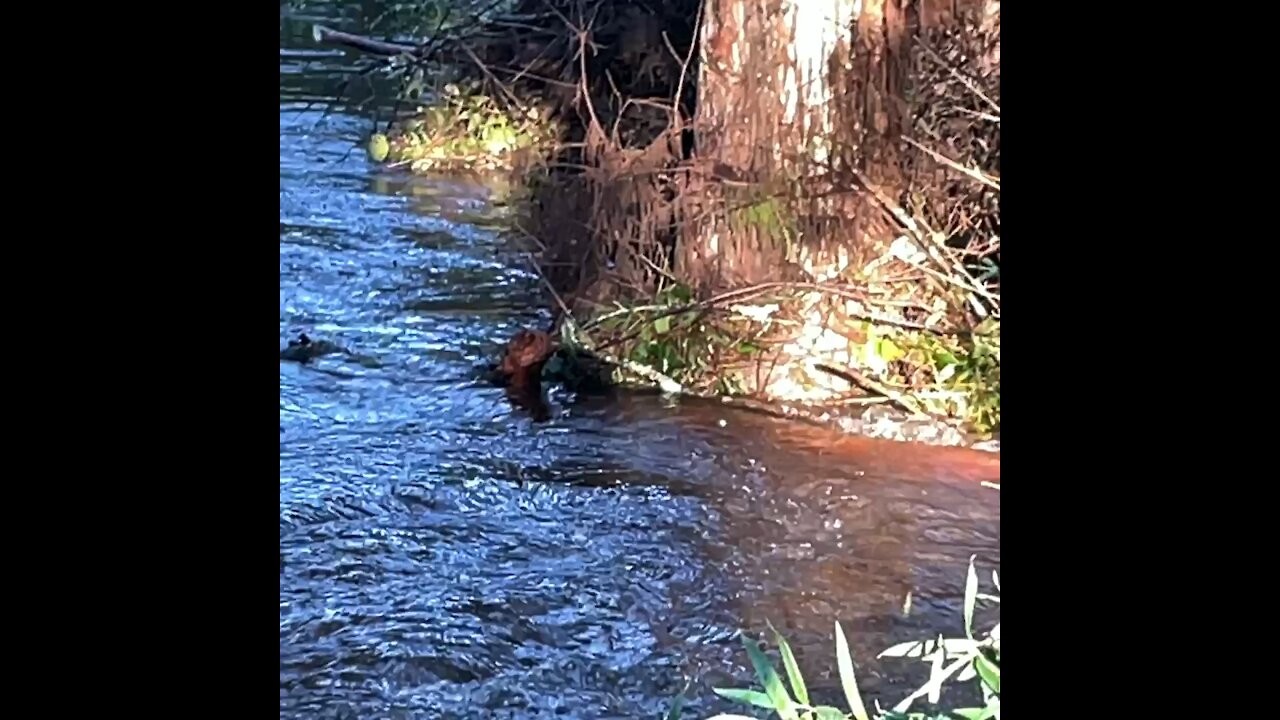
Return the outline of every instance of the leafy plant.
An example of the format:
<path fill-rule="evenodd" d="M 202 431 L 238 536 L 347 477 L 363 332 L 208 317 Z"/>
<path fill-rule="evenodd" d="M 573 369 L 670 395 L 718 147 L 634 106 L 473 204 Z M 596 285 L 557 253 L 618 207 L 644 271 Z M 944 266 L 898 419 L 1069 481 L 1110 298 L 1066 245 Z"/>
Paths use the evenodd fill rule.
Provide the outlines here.
<path fill-rule="evenodd" d="M 925 388 L 930 384 L 941 391 L 940 398 L 926 403 L 936 411 L 960 417 L 977 432 L 985 433 L 1000 429 L 1000 322 L 989 317 L 969 335 L 960 337 L 939 337 L 931 334 L 901 335 L 899 344 L 910 349 L 901 358 L 915 370 L 922 371 L 926 377 Z"/>
<path fill-rule="evenodd" d="M 618 341 L 620 353 L 628 361 L 654 370 L 684 386 L 705 389 L 713 386 L 722 394 L 740 392 L 740 378 L 720 372 L 722 359 L 728 355 L 749 356 L 759 351 L 753 337 L 740 332 L 708 309 L 693 302 L 693 293 L 687 285 L 672 282 L 663 286 L 647 303 L 634 305 L 616 304 L 615 308 L 598 314 L 583 326 L 598 339 L 614 339 Z"/>
<path fill-rule="evenodd" d="M 999 595 L 979 594 L 977 574 L 971 556 L 968 568 L 964 600 L 965 637 L 901 643 L 880 653 L 879 658 L 914 658 L 931 664 L 930 678 L 922 687 L 887 711 L 876 704 L 878 720 L 917 720 L 962 718 L 966 720 L 1000 720 L 1000 626 L 999 622 L 980 639 L 974 638 L 973 617 L 978 598 L 999 603 Z M 836 660 L 848 712 L 829 705 L 814 704 L 789 644 L 777 630 L 770 626 L 783 661 L 790 692 L 757 644 L 743 636 L 743 643 L 763 692 L 749 689 L 713 689 L 718 695 L 753 707 L 771 710 L 782 720 L 871 720 L 857 685 L 855 669 L 845 635 L 838 620 L 835 624 Z M 931 704 L 938 705 L 943 685 L 950 680 L 963 682 L 977 678 L 986 704 L 982 707 L 956 708 L 947 713 L 930 716 L 923 713 L 908 713 L 913 703 L 924 696 Z M 753 720 L 749 715 L 719 714 L 708 720 Z M 668 718 L 677 720 L 683 700 L 683 692 Z M 999 575 L 993 571 L 992 578 L 998 593 Z"/>
<path fill-rule="evenodd" d="M 514 155 L 519 151 L 549 145 L 556 136 L 555 128 L 536 107 L 504 104 L 474 89 L 465 90 L 456 84 L 446 84 L 435 101 L 421 108 L 418 115 L 402 122 L 390 135 L 375 134 L 369 141 L 369 156 L 376 162 L 408 162 L 418 172 L 449 169 L 493 169 L 510 167 Z"/>

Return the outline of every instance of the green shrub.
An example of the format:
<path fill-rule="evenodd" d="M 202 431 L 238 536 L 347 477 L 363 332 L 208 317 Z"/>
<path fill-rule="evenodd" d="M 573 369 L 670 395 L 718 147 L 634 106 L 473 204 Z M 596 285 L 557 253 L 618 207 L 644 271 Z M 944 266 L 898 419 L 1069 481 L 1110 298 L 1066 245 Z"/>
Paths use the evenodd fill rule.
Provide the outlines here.
<path fill-rule="evenodd" d="M 557 130 L 541 110 L 533 106 L 517 107 L 511 102 L 502 102 L 476 91 L 465 91 L 455 84 L 446 85 L 437 100 L 421 109 L 417 116 L 401 122 L 391 135 L 376 134 L 369 139 L 368 153 L 375 162 L 408 163 L 415 172 L 509 169 L 517 154 L 523 152 L 541 152 L 555 140 Z"/>
<path fill-rule="evenodd" d="M 973 720 L 1000 719 L 1000 626 L 998 622 L 979 639 L 973 633 L 973 614 L 978 598 L 999 603 L 999 595 L 979 594 L 977 574 L 971 557 L 968 569 L 964 600 L 965 637 L 900 643 L 880 653 L 879 658 L 913 658 L 931 664 L 930 678 L 924 685 L 889 710 L 884 710 L 875 702 L 877 720 Z M 813 704 L 793 653 L 785 638 L 771 627 L 782 658 L 790 692 L 759 646 L 744 635 L 743 642 L 763 692 L 749 689 L 714 689 L 718 695 L 755 707 L 771 710 L 782 720 L 871 720 L 858 688 L 854 666 L 846 637 L 838 621 L 835 625 L 836 662 L 849 712 L 833 706 Z M 936 707 L 945 683 L 977 680 L 986 704 L 982 707 L 958 708 L 932 715 L 920 712 L 908 712 L 915 701 L 923 697 Z M 708 720 L 753 720 L 749 715 L 719 714 Z M 683 702 L 683 692 L 668 715 L 669 720 L 678 720 Z M 998 573 L 992 572 L 992 580 L 999 593 Z"/>

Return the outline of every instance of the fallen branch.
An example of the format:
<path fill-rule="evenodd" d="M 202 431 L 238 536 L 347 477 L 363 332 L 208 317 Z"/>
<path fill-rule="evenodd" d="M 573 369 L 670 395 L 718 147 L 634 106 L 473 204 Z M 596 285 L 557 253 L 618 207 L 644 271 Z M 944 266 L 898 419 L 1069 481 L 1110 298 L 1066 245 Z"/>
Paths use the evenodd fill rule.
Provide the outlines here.
<path fill-rule="evenodd" d="M 652 322 L 662 318 L 697 310 L 705 311 L 735 301 L 741 302 L 747 299 L 774 290 L 814 291 L 860 301 L 868 300 L 866 293 L 824 283 L 784 281 L 769 281 L 755 284 L 721 293 L 705 300 L 671 307 L 663 312 L 649 316 L 648 320 Z M 961 329 L 939 329 L 916 323 L 865 313 L 848 313 L 850 317 L 879 325 L 923 332 L 943 336 L 967 334 Z M 642 330 L 637 331 L 608 341 L 601 345 L 601 350 L 634 339 Z M 600 325 L 604 318 L 598 318 L 584 325 L 584 331 Z"/>
<path fill-rule="evenodd" d="M 317 43 L 325 43 L 343 46 L 386 57 L 392 57 L 402 55 L 416 55 L 419 50 L 418 46 L 382 41 L 367 37 L 336 30 L 320 25 L 314 25 L 313 30 L 313 37 Z"/>
<path fill-rule="evenodd" d="M 592 350 L 602 359 L 641 377 L 655 384 L 665 393 L 678 395 L 683 394 L 694 395 L 685 390 L 683 386 L 668 376 L 649 366 L 637 363 L 626 359 L 614 357 L 610 354 L 600 351 Z"/>
<path fill-rule="evenodd" d="M 921 409 L 911 398 L 867 377 L 852 367 L 837 368 L 831 365 L 823 363 L 817 363 L 814 367 L 819 370 L 839 377 L 867 391 L 883 397 L 895 406 L 908 413 L 918 417 L 939 420 L 938 417 Z"/>

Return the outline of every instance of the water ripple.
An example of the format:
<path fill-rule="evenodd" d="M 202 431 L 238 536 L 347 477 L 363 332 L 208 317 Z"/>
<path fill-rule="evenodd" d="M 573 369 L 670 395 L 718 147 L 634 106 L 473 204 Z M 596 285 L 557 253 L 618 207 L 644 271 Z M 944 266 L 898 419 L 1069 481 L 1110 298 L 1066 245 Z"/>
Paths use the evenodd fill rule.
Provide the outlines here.
<path fill-rule="evenodd" d="M 375 170 L 360 149 L 371 122 L 339 106 L 328 114 L 304 104 L 310 96 L 330 97 L 355 56 L 313 46 L 311 20 L 359 31 L 366 20 L 358 3 L 320 2 L 302 16 L 281 17 L 280 344 L 304 331 L 350 350 L 306 364 L 280 363 L 281 716 L 303 718 L 627 718 L 659 716 L 688 676 L 694 678 L 691 717 L 734 708 L 709 694 L 709 685 L 751 683 L 735 632 L 772 622 L 790 636 L 818 696 L 840 697 L 829 668 L 832 620 L 845 623 L 869 690 L 902 698 L 912 677 L 886 673 L 872 656 L 892 642 L 960 629 L 959 600 L 967 557 L 976 553 L 988 566 L 999 561 L 999 496 L 978 482 L 999 477 L 998 462 L 985 454 L 848 439 L 707 404 L 639 395 L 596 400 L 554 392 L 552 419 L 536 426 L 498 390 L 478 382 L 473 368 L 519 327 L 546 323 L 539 288 L 503 231 L 506 211 L 490 205 L 491 189 L 458 179 L 412 178 Z M 913 597 L 911 615 L 901 614 L 907 593 Z"/>

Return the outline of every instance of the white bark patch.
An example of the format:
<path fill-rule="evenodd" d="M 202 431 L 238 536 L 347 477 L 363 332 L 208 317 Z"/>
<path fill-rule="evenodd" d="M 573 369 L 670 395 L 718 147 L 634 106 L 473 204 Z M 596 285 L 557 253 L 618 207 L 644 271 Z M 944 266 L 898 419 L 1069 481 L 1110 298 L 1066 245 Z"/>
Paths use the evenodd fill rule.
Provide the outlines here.
<path fill-rule="evenodd" d="M 854 20 L 861 8 L 861 0 L 797 0 L 784 5 L 784 21 L 791 29 L 795 40 L 791 44 L 791 65 L 782 69 L 784 118 L 787 123 L 800 119 L 806 138 L 824 138 L 830 135 L 831 121 L 828 105 L 832 94 L 828 82 L 828 64 L 839 40 L 849 38 Z M 816 161 L 823 162 L 827 157 L 826 143 L 816 143 L 809 149 Z"/>

